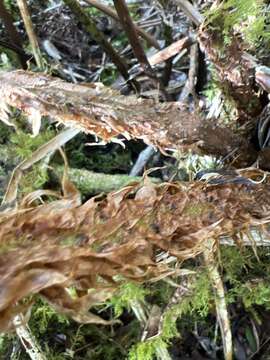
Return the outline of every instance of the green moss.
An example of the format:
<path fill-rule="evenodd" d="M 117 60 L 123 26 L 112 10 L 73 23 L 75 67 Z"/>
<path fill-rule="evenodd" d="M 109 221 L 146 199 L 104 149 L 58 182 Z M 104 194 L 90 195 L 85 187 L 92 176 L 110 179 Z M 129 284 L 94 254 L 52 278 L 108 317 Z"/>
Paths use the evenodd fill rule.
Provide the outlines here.
<path fill-rule="evenodd" d="M 139 302 L 143 303 L 145 299 L 145 297 L 148 293 L 148 290 L 141 285 L 138 284 L 133 282 L 129 282 L 121 285 L 119 291 L 110 299 L 109 303 L 113 306 L 114 312 L 116 318 L 120 316 L 123 313 L 124 309 L 131 310 L 132 303 L 135 302 Z"/>
<path fill-rule="evenodd" d="M 32 313 L 29 325 L 30 325 L 32 331 L 39 336 L 44 335 L 53 324 L 58 323 L 58 331 L 66 326 L 70 324 L 70 320 L 66 317 L 55 312 L 55 310 L 44 301 L 40 298 L 36 302 L 32 310 Z"/>
<path fill-rule="evenodd" d="M 160 349 L 162 352 L 162 349 L 166 350 L 168 345 L 161 339 L 163 338 L 157 338 L 157 339 L 146 341 L 148 342 L 142 342 L 135 345 L 130 349 L 129 356 L 129 360 L 151 360 L 156 358 L 157 349 Z"/>
<path fill-rule="evenodd" d="M 17 156 L 22 160 L 27 158 L 31 156 L 33 152 L 39 148 L 39 147 L 47 142 L 55 136 L 55 132 L 52 130 L 48 130 L 41 132 L 36 136 L 35 137 L 31 136 L 31 134 L 23 132 L 22 130 L 18 130 L 10 136 L 10 140 L 13 145 L 13 150 L 16 156 Z"/>
<path fill-rule="evenodd" d="M 28 194 L 34 191 L 34 190 L 38 190 L 41 189 L 48 179 L 47 169 L 41 165 L 38 164 L 33 166 L 30 171 L 26 172 L 22 178 L 20 182 L 20 187 L 19 189 L 21 194 Z"/>
<path fill-rule="evenodd" d="M 218 6 L 213 8 L 205 13 L 207 20 L 207 25 L 211 27 L 213 30 L 217 30 L 223 37 L 222 41 L 225 46 L 229 44 L 231 39 L 231 33 L 241 33 L 245 41 L 251 46 L 258 47 L 258 45 L 269 43 L 270 37 L 270 26 L 268 19 L 269 10 L 263 0 L 226 0 L 221 2 Z"/>
<path fill-rule="evenodd" d="M 178 324 L 178 319 L 185 315 L 188 315 L 192 318 L 205 318 L 209 312 L 211 304 L 213 304 L 213 297 L 207 271 L 202 270 L 196 279 L 193 287 L 192 296 L 187 296 L 181 299 L 180 303 L 173 306 L 165 312 L 162 324 L 162 330 L 159 336 L 150 340 L 136 344 L 131 349 L 129 355 L 129 360 L 151 360 L 157 358 L 162 360 L 162 353 L 166 351 L 171 344 L 172 340 L 180 336 Z"/>

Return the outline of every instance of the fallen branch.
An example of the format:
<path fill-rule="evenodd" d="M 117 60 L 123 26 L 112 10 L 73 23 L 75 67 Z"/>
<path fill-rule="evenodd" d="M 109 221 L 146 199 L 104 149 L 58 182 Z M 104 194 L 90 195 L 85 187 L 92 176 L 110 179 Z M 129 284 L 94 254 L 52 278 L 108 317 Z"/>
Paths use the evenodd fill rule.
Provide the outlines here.
<path fill-rule="evenodd" d="M 107 193 L 118 190 L 135 182 L 138 182 L 142 180 L 142 177 L 134 175 L 115 174 L 111 175 L 111 174 L 98 173 L 91 171 L 83 169 L 69 168 L 68 173 L 70 179 L 78 189 L 82 195 L 96 195 L 102 193 Z M 61 176 L 63 172 L 63 168 L 62 167 L 58 168 L 55 168 L 54 171 L 57 175 L 57 176 Z M 156 178 L 148 178 L 155 183 L 161 182 Z"/>
<path fill-rule="evenodd" d="M 49 116 L 67 126 L 75 127 L 87 133 L 93 134 L 105 141 L 113 141 L 123 143 L 124 139 L 141 139 L 147 144 L 159 147 L 161 150 L 182 148 L 188 148 L 217 156 L 227 157 L 233 153 L 234 165 L 244 167 L 249 165 L 256 160 L 257 154 L 249 142 L 247 137 L 244 137 L 228 128 L 219 126 L 215 122 L 207 121 L 195 113 L 190 114 L 185 107 L 177 103 L 158 103 L 150 99 L 139 99 L 134 96 L 127 97 L 120 95 L 118 91 L 107 88 L 100 84 L 73 84 L 42 74 L 20 71 L 16 71 L 0 74 L 0 88 L 2 95 L 0 113 L 2 119 L 8 122 L 7 110 L 7 104 L 20 109 L 31 118 L 37 119 L 43 116 Z M 122 139 L 116 138 L 120 135 Z"/>

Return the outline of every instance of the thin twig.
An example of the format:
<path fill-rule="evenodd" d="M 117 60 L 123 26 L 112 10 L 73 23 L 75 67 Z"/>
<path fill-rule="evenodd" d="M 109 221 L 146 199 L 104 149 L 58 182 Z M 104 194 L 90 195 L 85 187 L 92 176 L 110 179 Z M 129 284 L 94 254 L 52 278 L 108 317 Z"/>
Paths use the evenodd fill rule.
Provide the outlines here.
<path fill-rule="evenodd" d="M 225 298 L 225 292 L 222 281 L 214 255 L 214 248 L 215 240 L 211 238 L 207 245 L 203 254 L 206 266 L 207 266 L 208 270 L 209 277 L 212 284 L 213 289 L 215 296 L 215 300 L 217 317 L 219 325 L 221 331 L 221 335 L 223 344 L 224 360 L 232 360 L 233 356 L 233 352 L 232 335 L 230 325 L 230 321 Z"/>
<path fill-rule="evenodd" d="M 114 0 L 114 4 L 120 20 L 123 27 L 126 33 L 133 51 L 134 55 L 138 60 L 143 70 L 148 77 L 154 81 L 156 86 L 164 93 L 164 88 L 162 84 L 157 77 L 150 64 L 138 37 L 137 31 L 135 27 L 127 6 L 124 0 Z"/>
<path fill-rule="evenodd" d="M 194 6 L 187 0 L 172 0 L 178 5 L 179 5 L 182 10 L 185 14 L 194 24 L 198 26 L 203 22 L 204 18 Z"/>
<path fill-rule="evenodd" d="M 17 0 L 17 3 L 20 10 L 21 16 L 22 16 L 25 27 L 33 53 L 37 66 L 41 69 L 43 69 L 43 61 L 41 53 L 36 35 L 33 29 L 33 26 L 27 4 L 25 0 Z"/>
<path fill-rule="evenodd" d="M 83 0 L 88 4 L 93 6 L 112 18 L 117 21 L 121 23 L 121 21 L 118 16 L 116 12 L 108 6 L 96 0 Z M 148 42 L 149 45 L 154 46 L 157 50 L 158 48 L 159 51 L 160 47 L 158 43 L 157 40 L 148 33 L 138 26 L 134 25 L 139 35 Z"/>
<path fill-rule="evenodd" d="M 187 101 L 189 94 L 192 94 L 194 98 L 195 96 L 195 88 L 197 80 L 198 62 L 198 57 L 199 51 L 197 42 L 191 46 L 190 53 L 190 64 L 189 69 L 188 78 L 185 85 L 182 90 L 178 100 L 182 102 L 183 102 Z"/>

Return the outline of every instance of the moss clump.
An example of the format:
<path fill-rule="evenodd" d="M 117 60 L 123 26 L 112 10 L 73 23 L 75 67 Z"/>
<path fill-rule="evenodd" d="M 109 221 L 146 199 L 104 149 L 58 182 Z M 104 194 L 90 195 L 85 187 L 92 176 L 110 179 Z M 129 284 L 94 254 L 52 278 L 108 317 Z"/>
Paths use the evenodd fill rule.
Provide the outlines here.
<path fill-rule="evenodd" d="M 270 25 L 268 20 L 269 9 L 263 0 L 224 0 L 217 7 L 213 7 L 205 13 L 207 20 L 207 25 L 210 25 L 213 30 L 218 30 L 218 33 L 222 35 L 224 47 L 231 42 L 231 35 L 236 33 L 241 34 L 247 44 L 252 47 L 264 46 L 269 45 L 270 37 Z"/>
<path fill-rule="evenodd" d="M 12 148 L 14 153 L 21 161 L 31 156 L 33 152 L 39 148 L 40 146 L 44 144 L 50 140 L 55 136 L 55 132 L 52 130 L 48 130 L 41 132 L 36 136 L 34 137 L 27 133 L 21 130 L 19 130 L 10 135 L 10 141 L 12 145 Z"/>
<path fill-rule="evenodd" d="M 141 285 L 132 282 L 128 282 L 121 285 L 119 291 L 110 299 L 109 304 L 112 305 L 116 319 L 117 318 L 123 313 L 124 309 L 126 309 L 130 312 L 132 305 L 132 303 L 136 302 L 140 302 L 144 304 L 146 295 L 149 294 L 149 291 Z"/>

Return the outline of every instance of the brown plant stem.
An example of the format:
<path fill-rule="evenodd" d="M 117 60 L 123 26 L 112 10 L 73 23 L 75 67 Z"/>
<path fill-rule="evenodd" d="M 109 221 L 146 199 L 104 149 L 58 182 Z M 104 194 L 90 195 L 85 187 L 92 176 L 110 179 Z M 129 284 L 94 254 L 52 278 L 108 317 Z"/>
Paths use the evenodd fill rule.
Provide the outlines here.
<path fill-rule="evenodd" d="M 185 85 L 182 90 L 178 100 L 182 102 L 186 102 L 188 98 L 188 97 L 191 93 L 195 98 L 195 89 L 197 80 L 198 62 L 198 57 L 199 51 L 198 44 L 196 43 L 191 46 L 190 53 L 190 62 L 189 69 L 188 78 Z"/>
<path fill-rule="evenodd" d="M 143 70 L 148 77 L 153 80 L 155 84 L 163 93 L 166 98 L 164 87 L 157 77 L 150 64 L 145 53 L 140 41 L 138 37 L 138 34 L 131 17 L 127 6 L 124 0 L 114 0 L 114 4 L 119 18 L 128 38 L 133 51 L 134 55 L 138 60 Z"/>
<path fill-rule="evenodd" d="M 133 80 L 129 80 L 128 66 L 122 57 L 118 55 L 118 54 L 107 40 L 101 31 L 99 31 L 95 23 L 83 10 L 79 3 L 75 0 L 64 0 L 64 2 L 71 10 L 77 17 L 91 37 L 99 44 L 110 58 L 115 65 L 122 76 L 127 81 L 138 91 L 139 87 L 138 83 Z"/>
<path fill-rule="evenodd" d="M 33 26 L 27 4 L 25 0 L 17 0 L 17 2 L 25 27 L 29 40 L 31 47 L 37 66 L 42 70 L 44 65 L 43 66 L 43 61 L 41 53 L 36 35 L 34 31 Z"/>
<path fill-rule="evenodd" d="M 118 16 L 116 12 L 108 6 L 96 0 L 84 0 L 85 2 L 101 11 L 115 20 L 121 23 L 121 21 Z M 160 48 L 159 44 L 158 43 L 155 38 L 141 28 L 135 24 L 134 27 L 135 25 L 136 30 L 141 37 L 147 41 L 149 45 L 154 47 L 159 50 Z"/>

